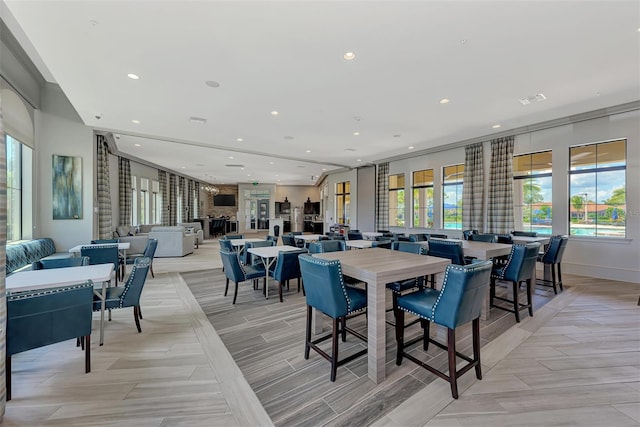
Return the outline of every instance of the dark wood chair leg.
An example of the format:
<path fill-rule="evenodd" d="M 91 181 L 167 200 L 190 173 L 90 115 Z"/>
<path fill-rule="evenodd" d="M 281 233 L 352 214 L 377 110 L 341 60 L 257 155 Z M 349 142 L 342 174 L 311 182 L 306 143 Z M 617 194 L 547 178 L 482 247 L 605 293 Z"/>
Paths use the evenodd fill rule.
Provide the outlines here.
<path fill-rule="evenodd" d="M 421 326 L 423 330 L 423 347 L 424 351 L 428 351 L 430 340 L 430 324 L 432 323 L 425 319 L 421 319 L 420 322 L 421 322 Z"/>
<path fill-rule="evenodd" d="M 448 350 L 449 379 L 451 388 L 452 396 L 454 399 L 458 399 L 457 379 L 456 366 L 456 352 L 455 333 L 455 329 L 448 328 L 447 346 Z"/>
<path fill-rule="evenodd" d="M 227 295 L 229 284 L 229 278 L 226 279 L 226 284 L 225 289 L 224 296 L 228 296 Z"/>
<path fill-rule="evenodd" d="M 518 323 L 520 322 L 519 305 L 518 299 L 519 283 L 517 282 L 513 282 L 513 304 L 516 321 Z"/>
<path fill-rule="evenodd" d="M 6 397 L 6 401 L 10 401 L 12 397 L 11 380 L 11 356 L 7 355 L 5 359 L 5 375 Z"/>
<path fill-rule="evenodd" d="M 495 292 L 495 278 L 491 278 L 490 285 L 490 306 L 491 308 L 494 304 Z"/>
<path fill-rule="evenodd" d="M 140 324 L 138 310 L 139 312 L 139 306 L 135 306 L 133 307 L 134 311 L 134 318 L 138 332 L 141 333 L 141 326 Z"/>
<path fill-rule="evenodd" d="M 234 293 L 233 304 L 237 303 L 236 302 L 238 290 L 238 284 L 236 281 L 235 285 L 235 289 Z"/>
<path fill-rule="evenodd" d="M 396 361 L 396 365 L 400 366 L 402 362 L 403 357 L 404 343 L 404 312 L 396 307 L 394 310 L 395 323 L 396 337 L 397 346 Z"/>
<path fill-rule="evenodd" d="M 153 270 L 153 266 L 151 263 L 150 267 L 150 271 L 153 278 L 155 278 L 155 276 Z"/>
<path fill-rule="evenodd" d="M 143 319 L 143 317 L 141 311 L 141 306 L 138 306 L 138 313 L 139 319 Z"/>
<path fill-rule="evenodd" d="M 526 280 L 527 301 L 529 316 L 533 317 L 532 293 L 532 279 L 530 278 Z M 554 288 L 555 290 L 555 285 Z"/>
<path fill-rule="evenodd" d="M 282 293 L 283 284 L 279 282 L 278 283 L 279 296 L 279 300 L 282 304 L 283 300 L 283 291 Z"/>
<path fill-rule="evenodd" d="M 473 360 L 477 362 L 475 369 L 476 376 L 478 380 L 482 380 L 482 375 L 480 357 L 480 335 L 479 318 L 477 318 L 472 321 L 472 329 L 473 351 Z"/>
<path fill-rule="evenodd" d="M 342 325 L 342 327 L 340 329 L 341 334 L 342 342 L 346 342 L 346 331 L 347 333 L 346 326 L 346 317 L 344 317 L 338 322 L 338 326 Z"/>
<path fill-rule="evenodd" d="M 85 344 L 85 373 L 89 373 L 91 370 L 90 343 L 90 334 L 83 337 L 83 341 Z"/>
<path fill-rule="evenodd" d="M 332 322 L 333 323 L 332 330 L 332 343 L 331 366 L 331 371 L 330 378 L 331 382 L 335 382 L 337 372 L 338 358 L 338 336 L 340 319 L 334 318 Z"/>
<path fill-rule="evenodd" d="M 552 276 L 552 286 L 555 294 L 557 295 L 557 290 L 556 277 L 555 268 L 553 264 L 550 265 Z"/>
<path fill-rule="evenodd" d="M 309 359 L 310 347 L 311 338 L 312 320 L 312 308 L 311 306 L 307 306 L 307 312 L 306 333 L 305 350 L 304 357 L 305 359 Z"/>
<path fill-rule="evenodd" d="M 561 266 L 559 262 L 557 265 L 557 269 L 558 283 L 560 290 L 563 291 L 563 286 L 561 272 Z"/>

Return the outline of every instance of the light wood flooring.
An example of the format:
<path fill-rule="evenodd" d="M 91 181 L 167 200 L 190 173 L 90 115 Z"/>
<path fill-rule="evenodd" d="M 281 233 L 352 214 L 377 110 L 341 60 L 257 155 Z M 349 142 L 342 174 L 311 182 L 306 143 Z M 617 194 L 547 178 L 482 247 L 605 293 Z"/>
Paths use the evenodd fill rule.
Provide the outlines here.
<path fill-rule="evenodd" d="M 268 302 L 245 283 L 234 308 L 230 297 L 222 298 L 220 264 L 217 241 L 208 239 L 195 253 L 184 258 L 156 259 L 153 266 L 157 276 L 148 280 L 142 296 L 142 334 L 136 333 L 131 309 L 113 310 L 113 320 L 105 326 L 105 346 L 92 343 L 92 373 L 84 374 L 83 353 L 70 341 L 13 356 L 13 400 L 8 402 L 3 425 L 205 426 L 320 425 L 434 426 L 494 425 L 640 425 L 640 307 L 636 306 L 640 285 L 565 275 L 565 291 L 545 304 L 538 301 L 548 292 L 540 290 L 533 319 L 526 317 L 516 326 L 506 325 L 501 312 L 484 325 L 482 356 L 484 379 L 478 382 L 472 373 L 463 376 L 459 383 L 461 395 L 457 401 L 451 398 L 447 383 L 423 372 L 406 359 L 398 369 L 388 357 L 391 373 L 383 385 L 376 386 L 366 379 L 366 367 L 360 358 L 338 369 L 338 380 L 331 386 L 328 363 L 313 353 L 309 361 L 302 359 L 303 334 L 291 339 L 278 322 L 303 331 L 303 298 L 292 287 L 283 304 L 278 302 L 274 284 Z M 218 309 L 222 315 L 213 314 L 213 328 L 182 277 L 190 283 L 205 312 Z M 248 329 L 239 325 L 235 316 L 245 310 L 245 322 L 255 325 Z M 284 380 L 293 370 L 300 370 L 295 387 Z M 321 398 L 309 399 L 309 389 L 324 391 Z M 290 355 L 281 361 L 280 353 Z"/>

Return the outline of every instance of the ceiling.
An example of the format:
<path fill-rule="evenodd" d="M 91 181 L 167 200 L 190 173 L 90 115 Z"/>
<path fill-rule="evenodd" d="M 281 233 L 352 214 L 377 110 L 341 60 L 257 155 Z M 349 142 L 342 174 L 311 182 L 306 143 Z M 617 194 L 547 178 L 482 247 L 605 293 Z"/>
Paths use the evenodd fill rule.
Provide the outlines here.
<path fill-rule="evenodd" d="M 114 133 L 118 151 L 210 183 L 261 182 L 285 185 L 312 184 L 324 173 L 341 168 L 350 168 L 443 145 L 633 101 L 640 100 L 640 2 L 634 1 L 530 1 L 225 1 L 4 1 L 2 17 L 47 81 L 58 83 L 87 126 Z M 351 62 L 343 58 L 346 51 L 356 54 Z M 127 76 L 130 72 L 140 76 L 136 81 Z M 534 100 L 541 93 L 546 100 Z"/>

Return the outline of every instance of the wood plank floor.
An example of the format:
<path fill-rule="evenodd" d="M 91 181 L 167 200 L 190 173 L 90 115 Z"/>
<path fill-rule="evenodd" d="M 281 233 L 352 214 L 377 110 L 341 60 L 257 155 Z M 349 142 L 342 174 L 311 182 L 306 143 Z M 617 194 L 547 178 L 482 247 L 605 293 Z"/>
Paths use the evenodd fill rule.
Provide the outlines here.
<path fill-rule="evenodd" d="M 521 425 L 640 425 L 640 308 L 636 306 L 640 285 L 565 275 L 566 290 L 545 304 L 547 291 L 537 291 L 535 315 L 510 328 L 513 315 L 497 312 L 483 326 L 483 380 L 478 382 L 472 374 L 462 376 L 460 400 L 451 399 L 447 382 L 433 378 L 407 360 L 398 368 L 388 355 L 390 378 L 378 387 L 366 379 L 364 357 L 339 368 L 335 385 L 328 380 L 329 364 L 314 353 L 308 361 L 303 360 L 304 300 L 292 287 L 283 304 L 278 302 L 273 284 L 269 301 L 245 284 L 233 308 L 230 296 L 224 299 L 217 242 L 209 239 L 195 253 L 183 258 L 155 259 L 156 279 L 149 278 L 143 293 L 143 334 L 136 333 L 130 309 L 114 310 L 113 321 L 106 325 L 105 346 L 92 345 L 92 372 L 84 375 L 82 354 L 71 341 L 16 355 L 13 359 L 14 400 L 8 402 L 3 425 L 129 425 L 152 426 L 193 425 L 352 425 L 406 426 Z M 441 364 L 445 359 L 430 350 L 424 357 Z M 360 344 L 350 338 L 342 354 L 347 354 Z M 189 282 L 210 323 L 182 278 Z M 354 319 L 353 326 L 362 327 L 361 320 Z M 467 339 L 461 340 L 462 348 L 468 347 Z"/>

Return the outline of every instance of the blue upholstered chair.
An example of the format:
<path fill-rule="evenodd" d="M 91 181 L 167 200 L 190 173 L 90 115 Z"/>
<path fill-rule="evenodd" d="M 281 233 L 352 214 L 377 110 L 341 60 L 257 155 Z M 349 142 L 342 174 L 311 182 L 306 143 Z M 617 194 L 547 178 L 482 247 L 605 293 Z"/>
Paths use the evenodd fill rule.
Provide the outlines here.
<path fill-rule="evenodd" d="M 300 292 L 301 284 L 301 278 L 300 265 L 298 259 L 298 255 L 309 252 L 305 249 L 300 249 L 296 251 L 283 251 L 279 252 L 273 271 L 269 271 L 269 275 L 279 282 L 279 296 L 280 302 L 283 302 L 282 288 L 285 284 L 289 290 L 289 280 L 293 279 L 297 279 L 298 288 L 298 292 Z M 304 284 L 302 288 L 304 294 Z"/>
<path fill-rule="evenodd" d="M 527 231 L 523 231 L 516 230 L 511 232 L 511 234 L 514 236 L 529 237 L 537 237 L 537 232 Z"/>
<path fill-rule="evenodd" d="M 531 282 L 538 255 L 540 244 L 536 242 L 525 245 L 519 244 L 514 244 L 506 264 L 495 264 L 491 275 L 490 298 L 490 306 L 506 311 L 514 313 L 516 322 L 520 322 L 520 316 L 519 311 L 528 307 L 529 315 L 533 316 L 532 300 L 531 296 L 532 290 Z M 512 285 L 513 300 L 496 296 L 496 280 L 511 281 Z M 526 281 L 527 304 L 523 304 L 519 303 L 518 298 L 519 284 Z M 511 308 L 493 304 L 496 299 L 502 301 L 513 304 Z"/>
<path fill-rule="evenodd" d="M 497 237 L 495 234 L 489 233 L 476 233 L 474 234 L 470 234 L 467 240 L 474 241 L 486 242 L 491 243 L 496 243 L 497 241 Z"/>
<path fill-rule="evenodd" d="M 255 280 L 261 277 L 265 277 L 265 273 L 264 269 L 258 269 L 253 266 L 242 266 L 238 258 L 238 254 L 234 251 L 226 251 L 221 249 L 220 254 L 226 278 L 226 283 L 224 296 L 228 295 L 227 294 L 230 280 L 235 283 L 235 288 L 233 302 L 234 305 L 236 302 L 238 290 L 238 284 L 250 280 L 254 280 L 254 288 L 255 286 Z"/>
<path fill-rule="evenodd" d="M 429 242 L 427 254 L 431 256 L 450 259 L 452 264 L 461 265 L 467 264 L 464 258 L 463 250 L 461 241 L 440 240 L 436 239 L 430 239 Z"/>
<path fill-rule="evenodd" d="M 116 274 L 116 283 L 119 279 L 124 279 L 119 275 L 120 259 L 117 243 L 109 243 L 105 244 L 99 244 L 96 246 L 81 246 L 81 257 L 88 256 L 90 265 L 114 263 L 114 270 Z"/>
<path fill-rule="evenodd" d="M 428 234 L 424 233 L 420 233 L 416 234 L 410 234 L 409 236 L 409 240 L 410 242 L 414 242 L 427 241 L 428 239 Z"/>
<path fill-rule="evenodd" d="M 90 356 L 90 339 L 92 319 L 93 282 L 86 283 L 60 288 L 19 293 L 7 296 L 6 353 L 6 364 L 5 373 L 7 396 L 7 400 L 11 400 L 11 355 L 75 338 L 82 340 L 85 353 L 85 372 L 89 373 L 91 369 Z"/>
<path fill-rule="evenodd" d="M 32 264 L 32 270 L 50 269 L 70 267 L 83 266 L 89 265 L 89 257 L 72 257 L 68 258 L 62 258 L 44 259 L 37 261 Z"/>
<path fill-rule="evenodd" d="M 226 240 L 237 239 L 245 239 L 244 234 L 227 234 L 221 239 L 228 239 Z"/>
<path fill-rule="evenodd" d="M 352 230 L 348 232 L 348 240 L 363 240 L 363 236 L 361 232 L 358 230 Z"/>
<path fill-rule="evenodd" d="M 473 235 L 474 234 L 478 234 L 478 230 L 474 229 L 468 229 L 462 231 L 464 240 L 469 240 L 469 236 Z"/>
<path fill-rule="evenodd" d="M 398 296 L 407 291 L 415 289 L 422 289 L 424 285 L 424 276 L 386 284 L 386 288 L 392 291 L 392 308 L 385 311 L 393 311 L 396 305 Z M 391 250 L 393 250 L 420 255 L 423 253 L 423 247 L 419 244 L 414 242 L 396 241 L 391 244 Z M 395 326 L 395 322 L 389 321 L 385 321 L 390 325 Z"/>
<path fill-rule="evenodd" d="M 133 307 L 134 320 L 139 333 L 141 332 L 140 319 L 142 318 L 140 312 L 140 298 L 147 276 L 151 263 L 151 259 L 147 257 L 137 257 L 134 262 L 131 272 L 123 287 L 110 287 L 106 289 L 105 309 L 109 310 L 129 307 Z M 101 301 L 98 296 L 94 296 L 93 311 L 101 311 Z"/>
<path fill-rule="evenodd" d="M 514 244 L 513 239 L 511 234 L 498 234 L 496 235 L 497 239 L 497 243 L 510 244 Z"/>
<path fill-rule="evenodd" d="M 138 256 L 146 257 L 150 258 L 151 263 L 149 268 L 152 277 L 155 277 L 153 270 L 153 261 L 155 253 L 158 243 L 157 239 L 153 238 L 149 238 L 151 239 L 147 239 L 147 244 L 146 244 L 144 252 Z M 136 256 L 128 256 L 126 264 L 134 264 Z"/>
<path fill-rule="evenodd" d="M 315 242 L 309 244 L 309 249 L 308 247 L 310 253 L 321 253 L 341 251 L 345 251 L 347 247 L 345 241 L 341 240 L 324 240 Z"/>
<path fill-rule="evenodd" d="M 278 242 L 278 238 L 277 236 L 267 235 L 264 240 L 276 242 L 274 244 L 276 247 Z"/>
<path fill-rule="evenodd" d="M 477 379 L 481 379 L 479 318 L 486 289 L 489 284 L 492 265 L 491 261 L 482 261 L 464 266 L 448 265 L 445 271 L 443 286 L 440 291 L 429 288 L 398 297 L 395 311 L 397 351 L 396 364 L 400 365 L 405 357 L 450 383 L 452 397 L 458 399 L 457 378 L 474 367 Z M 406 348 L 422 339 L 425 352 L 430 342 L 448 351 L 448 375 L 415 357 L 414 353 L 406 352 Z M 471 358 L 456 351 L 455 342 L 455 328 L 472 321 L 473 358 Z M 404 343 L 405 311 L 420 317 L 424 333 L 422 337 Z M 446 346 L 429 337 L 430 322 L 444 326 L 448 330 Z M 457 370 L 456 355 L 469 363 Z"/>
<path fill-rule="evenodd" d="M 372 242 L 372 246 L 370 247 L 375 247 L 387 249 L 391 249 L 392 243 L 394 243 L 390 240 L 377 240 Z"/>
<path fill-rule="evenodd" d="M 538 255 L 537 261 L 550 266 L 552 277 L 551 281 L 543 278 L 541 279 L 537 279 L 537 284 L 544 286 L 548 286 L 553 288 L 555 294 L 557 294 L 557 286 L 559 286 L 561 291 L 563 290 L 561 271 L 561 263 L 564 252 L 568 243 L 568 236 L 558 235 L 560 236 L 553 236 L 550 240 L 544 253 Z M 556 266 L 557 268 L 557 282 L 556 279 Z"/>
<path fill-rule="evenodd" d="M 325 260 L 316 258 L 302 253 L 299 257 L 301 271 L 306 293 L 307 314 L 305 348 L 305 359 L 309 358 L 310 349 L 314 350 L 331 363 L 330 381 L 334 382 L 336 378 L 337 367 L 342 365 L 366 353 L 366 348 L 351 355 L 342 360 L 338 360 L 338 337 L 341 333 L 343 342 L 346 338 L 346 331 L 366 342 L 366 337 L 346 326 L 346 317 L 351 314 L 365 309 L 367 304 L 366 292 L 361 289 L 346 286 L 344 282 L 340 262 L 336 260 Z M 313 307 L 332 318 L 332 332 L 312 341 L 312 311 Z M 328 339 L 332 339 L 332 351 L 330 355 L 321 349 L 317 344 Z"/>
<path fill-rule="evenodd" d="M 286 235 L 282 235 L 282 237 L 283 245 L 297 247 L 297 244 L 293 235 L 288 234 Z"/>
<path fill-rule="evenodd" d="M 447 239 L 448 239 L 448 235 L 444 234 L 440 234 L 430 233 L 428 234 L 426 234 L 428 240 L 432 238 Z"/>
<path fill-rule="evenodd" d="M 265 247 L 276 246 L 276 241 L 265 240 L 264 241 L 246 242 L 244 249 L 242 253 L 242 262 L 246 265 L 250 265 L 260 269 L 263 265 L 258 257 L 253 255 L 247 250 L 253 248 Z M 262 269 L 264 273 L 264 268 L 262 268 Z"/>

